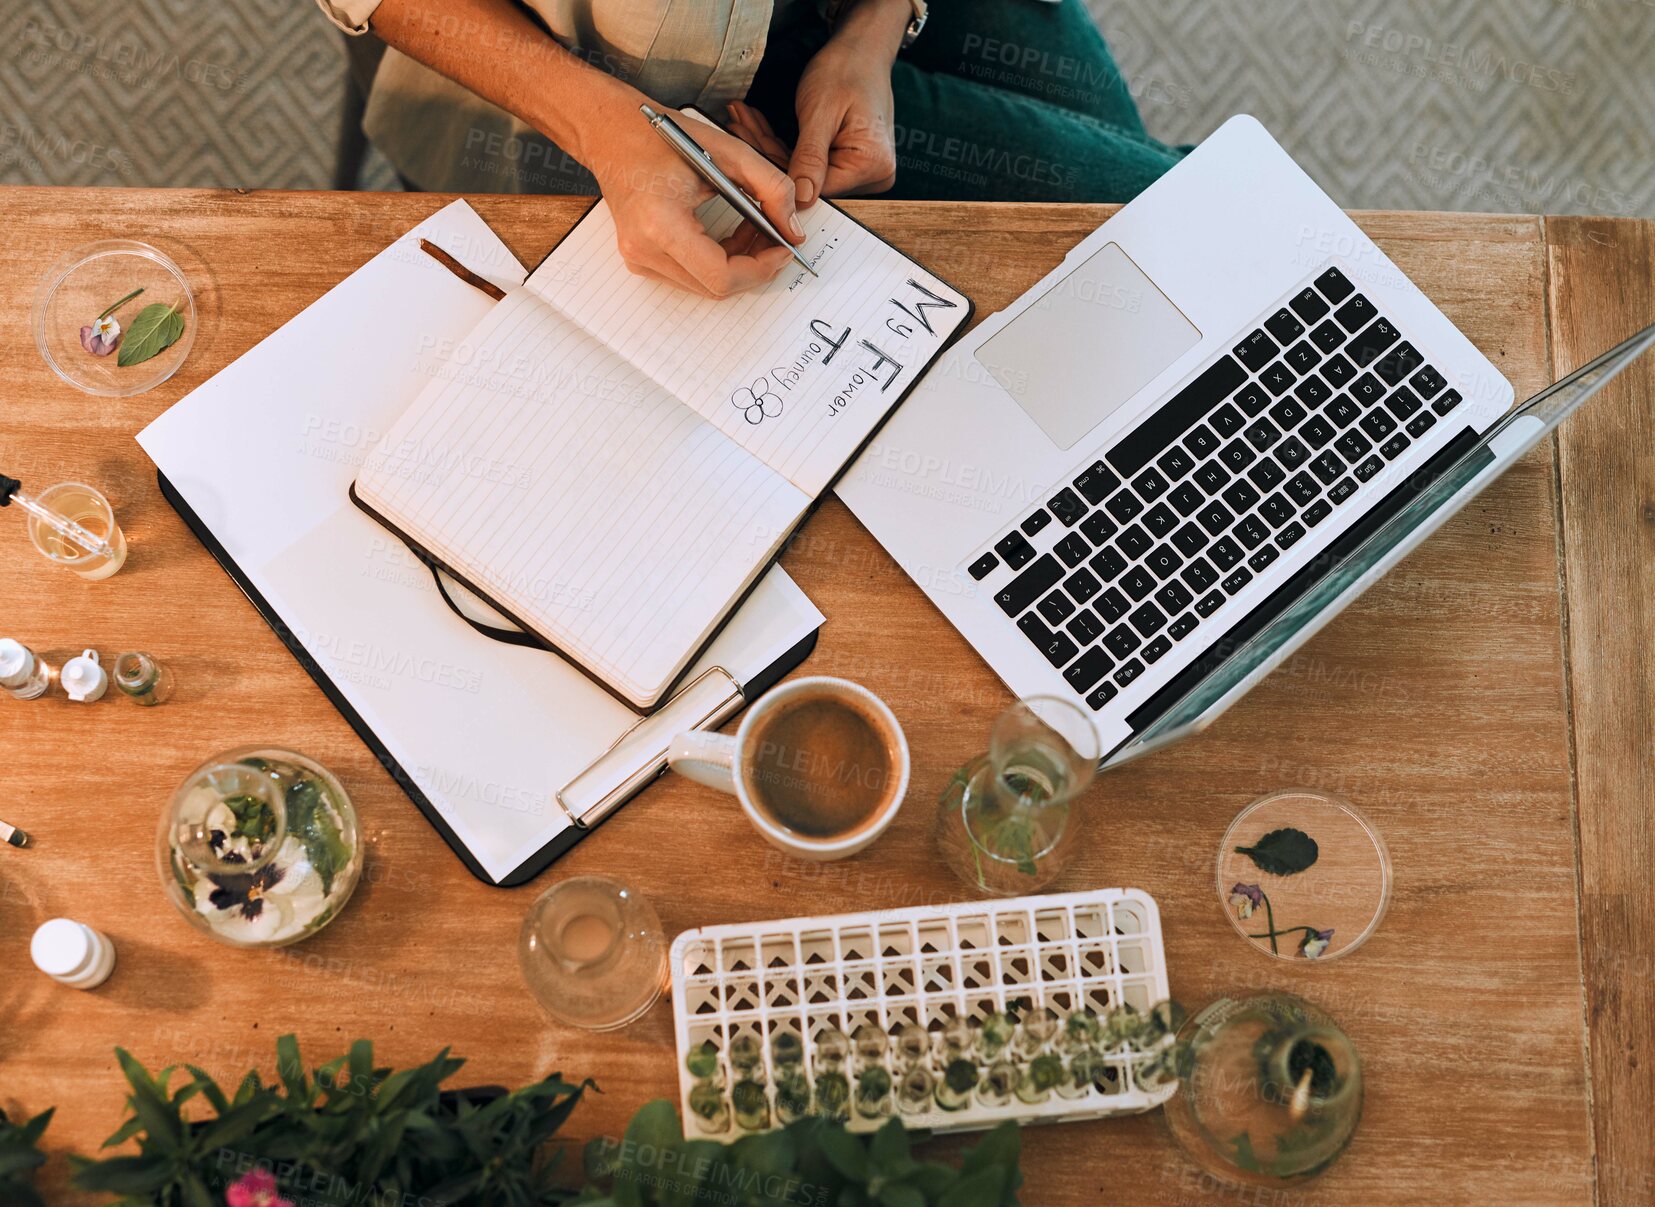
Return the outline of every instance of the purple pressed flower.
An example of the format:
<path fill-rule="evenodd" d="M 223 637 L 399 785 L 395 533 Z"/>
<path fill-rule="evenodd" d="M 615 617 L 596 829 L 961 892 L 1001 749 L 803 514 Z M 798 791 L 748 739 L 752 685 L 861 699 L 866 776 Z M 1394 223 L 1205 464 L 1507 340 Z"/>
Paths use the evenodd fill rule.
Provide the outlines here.
<path fill-rule="evenodd" d="M 93 324 L 80 328 L 80 337 L 83 347 L 92 354 L 98 356 L 108 356 L 115 348 L 121 331 L 120 324 L 112 315 L 107 314 L 95 320 Z"/>
<path fill-rule="evenodd" d="M 1245 884 L 1237 883 L 1231 888 L 1228 900 L 1229 904 L 1237 909 L 1239 917 L 1243 919 L 1251 917 L 1255 910 L 1263 903 L 1264 895 L 1260 886 L 1256 884 Z"/>
<path fill-rule="evenodd" d="M 246 920 L 258 918 L 264 907 L 263 894 L 284 878 L 285 870 L 271 862 L 250 873 L 212 874 L 208 877 L 216 887 L 209 896 L 210 903 L 218 909 L 228 911 L 236 908 Z"/>
<path fill-rule="evenodd" d="M 1299 947 L 1300 954 L 1306 958 L 1313 959 L 1317 958 L 1328 948 L 1334 933 L 1334 928 L 1319 931 L 1308 930 Z"/>

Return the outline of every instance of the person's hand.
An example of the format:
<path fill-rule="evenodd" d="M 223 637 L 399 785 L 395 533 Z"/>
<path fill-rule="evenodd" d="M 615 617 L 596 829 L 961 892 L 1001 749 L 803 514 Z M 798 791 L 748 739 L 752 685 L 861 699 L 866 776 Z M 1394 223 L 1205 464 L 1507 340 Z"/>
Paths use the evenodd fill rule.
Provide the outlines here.
<path fill-rule="evenodd" d="M 745 223 L 722 242 L 710 238 L 693 211 L 715 191 L 655 132 L 637 108 L 646 99 L 629 88 L 603 109 L 598 129 L 586 132 L 581 142 L 599 149 L 582 159 L 595 176 L 616 222 L 618 250 L 631 271 L 718 299 L 769 282 L 791 261 L 790 252 Z M 789 176 L 742 140 L 705 123 L 679 119 L 679 124 L 706 150 L 718 166 L 754 199 L 777 229 L 797 243 L 805 237 L 796 217 L 795 186 Z"/>
<path fill-rule="evenodd" d="M 801 76 L 796 95 L 799 136 L 789 158 L 787 171 L 796 183 L 798 205 L 808 208 L 819 195 L 839 196 L 887 191 L 895 183 L 894 112 L 891 77 L 894 48 L 884 53 L 852 28 L 840 31 L 810 61 Z"/>

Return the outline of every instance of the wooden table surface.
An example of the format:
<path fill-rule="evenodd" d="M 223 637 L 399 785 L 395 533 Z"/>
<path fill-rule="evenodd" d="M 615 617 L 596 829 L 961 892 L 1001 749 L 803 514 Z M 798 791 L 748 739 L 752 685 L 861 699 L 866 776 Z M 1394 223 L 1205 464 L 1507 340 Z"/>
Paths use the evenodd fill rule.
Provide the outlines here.
<path fill-rule="evenodd" d="M 111 1050 L 123 1044 L 151 1067 L 189 1060 L 232 1082 L 251 1064 L 271 1070 L 275 1037 L 292 1030 L 317 1063 L 367 1035 L 383 1060 L 405 1065 L 448 1045 L 470 1060 L 458 1082 L 518 1084 L 553 1070 L 596 1077 L 603 1088 L 571 1120 L 574 1137 L 616 1132 L 642 1101 L 676 1093 L 669 1008 L 620 1033 L 594 1037 L 547 1023 L 520 984 L 513 947 L 523 909 L 551 877 L 594 872 L 627 879 L 655 903 L 669 929 L 966 896 L 931 854 L 932 801 L 951 771 L 980 748 L 1008 694 L 871 537 L 834 501 L 813 517 L 784 562 L 829 618 L 805 672 L 850 676 L 891 702 L 916 756 L 910 801 L 889 833 L 862 857 L 820 868 L 770 854 L 726 799 L 672 777 L 650 788 L 527 890 L 485 888 L 462 867 L 161 497 L 133 433 L 447 199 L 435 196 L 0 189 L 0 469 L 35 485 L 81 477 L 105 488 L 132 543 L 128 566 L 107 583 L 84 583 L 33 553 L 20 520 L 0 516 L 0 628 L 58 662 L 83 647 L 150 650 L 177 672 L 178 696 L 163 708 L 0 700 L 0 816 L 35 836 L 30 850 L 0 849 L 0 1105 L 15 1115 L 58 1104 L 45 1180 L 54 1201 L 70 1202 L 63 1152 L 91 1152 L 120 1118 L 123 1092 Z M 1645 362 L 1537 449 L 1204 735 L 1101 777 L 1085 801 L 1082 850 L 1058 889 L 1135 884 L 1160 902 L 1173 993 L 1192 1008 L 1236 988 L 1273 987 L 1301 993 L 1331 1010 L 1360 1046 L 1368 1072 L 1366 1113 L 1349 1153 L 1324 1179 L 1268 1203 L 1648 1203 L 1655 1200 L 1655 897 L 1650 814 L 1655 607 L 1655 364 Z M 152 845 L 158 817 L 183 774 L 212 753 L 257 741 L 294 746 L 329 765 L 353 793 L 370 847 L 365 881 L 343 916 L 315 939 L 277 953 L 219 947 L 178 918 L 158 886 Z M 1655 317 L 1655 224 L 1613 220 L 1372 213 L 1357 220 L 1526 395 Z M 1361 952 L 1326 967 L 1268 961 L 1236 939 L 1213 893 L 1215 847 L 1233 813 L 1260 793 L 1294 783 L 1346 794 L 1379 825 L 1395 865 L 1394 897 L 1383 925 Z M 151 239 L 178 259 L 198 289 L 198 340 L 181 374 L 153 393 L 126 400 L 88 398 L 57 381 L 32 346 L 30 303 L 43 269 L 71 246 L 111 235 Z M 852 207 L 874 229 L 972 294 L 984 315 L 1009 302 L 1110 211 L 1101 207 L 868 204 Z M 1227 1202 L 1148 1117 L 1029 1130 L 1024 1143 L 1029 1204 Z M 111 982 L 89 994 L 60 988 L 28 967 L 32 926 L 56 914 L 85 920 L 112 936 L 121 960 Z M 584 209 L 579 199 L 483 197 L 473 203 L 525 262 L 537 261 Z"/>

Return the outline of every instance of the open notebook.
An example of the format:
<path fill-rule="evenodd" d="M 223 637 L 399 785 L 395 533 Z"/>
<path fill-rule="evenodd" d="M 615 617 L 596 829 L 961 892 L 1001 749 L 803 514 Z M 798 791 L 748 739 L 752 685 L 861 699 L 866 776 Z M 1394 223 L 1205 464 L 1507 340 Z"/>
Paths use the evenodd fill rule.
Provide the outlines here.
<path fill-rule="evenodd" d="M 629 704 L 646 713 L 659 704 L 809 511 L 971 313 L 969 300 L 827 202 L 800 214 L 808 236 L 802 250 L 820 278 L 795 266 L 763 288 L 716 302 L 631 274 L 618 255 L 612 218 L 601 200 L 520 287 L 508 291 L 462 343 L 443 350 L 446 361 L 365 460 L 351 493 L 360 506 Z M 717 198 L 700 212 L 714 238 L 733 231 L 738 216 Z"/>

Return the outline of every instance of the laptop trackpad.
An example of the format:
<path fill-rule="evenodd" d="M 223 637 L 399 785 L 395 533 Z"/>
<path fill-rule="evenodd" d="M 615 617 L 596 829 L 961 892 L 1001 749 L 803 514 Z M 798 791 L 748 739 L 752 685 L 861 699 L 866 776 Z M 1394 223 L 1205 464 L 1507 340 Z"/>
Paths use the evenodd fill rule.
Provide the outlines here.
<path fill-rule="evenodd" d="M 1202 334 L 1114 242 L 1107 244 L 1074 269 L 976 350 L 977 361 L 1019 404 L 1059 448 L 1069 448 L 1199 341 Z"/>

